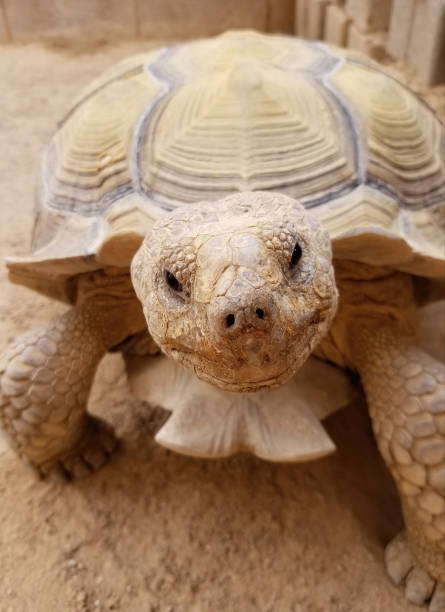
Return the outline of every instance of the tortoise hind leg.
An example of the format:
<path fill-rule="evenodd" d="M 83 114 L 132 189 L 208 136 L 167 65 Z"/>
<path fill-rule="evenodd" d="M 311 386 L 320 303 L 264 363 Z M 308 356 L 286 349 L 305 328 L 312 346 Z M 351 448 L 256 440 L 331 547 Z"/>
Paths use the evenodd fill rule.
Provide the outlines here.
<path fill-rule="evenodd" d="M 394 325 L 376 323 L 373 327 L 363 319 L 354 329 L 352 345 L 354 360 L 359 371 L 368 401 L 374 431 L 380 451 L 395 480 L 401 499 L 406 531 L 401 533 L 388 545 L 385 555 L 386 566 L 391 579 L 398 584 L 405 583 L 405 596 L 413 603 L 420 604 L 430 601 L 429 612 L 445 611 L 445 367 L 419 348 Z"/>
<path fill-rule="evenodd" d="M 49 326 L 37 332 L 26 334 L 13 343 L 3 356 L 0 365 L 0 421 L 16 451 L 43 475 L 58 467 L 71 477 L 81 477 L 100 467 L 114 448 L 115 442 L 111 428 L 102 421 L 87 414 L 86 410 L 87 400 L 97 366 L 106 351 L 130 335 L 138 332 L 144 324 L 140 306 L 132 292 L 127 298 L 115 294 L 107 295 L 103 290 L 80 301 L 77 306 L 66 313 Z"/>

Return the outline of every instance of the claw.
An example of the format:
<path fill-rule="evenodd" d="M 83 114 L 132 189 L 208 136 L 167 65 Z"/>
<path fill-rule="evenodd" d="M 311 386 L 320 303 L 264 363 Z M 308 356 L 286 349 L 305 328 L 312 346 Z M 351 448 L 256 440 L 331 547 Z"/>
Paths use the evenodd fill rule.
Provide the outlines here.
<path fill-rule="evenodd" d="M 51 467 L 47 472 L 42 473 L 42 476 L 47 478 L 50 481 L 56 484 L 66 484 L 69 480 L 67 472 L 63 469 L 61 465 L 57 464 Z"/>
<path fill-rule="evenodd" d="M 430 604 L 429 608 L 429 612 L 445 612 L 445 584 L 438 584 L 433 594 Z"/>
<path fill-rule="evenodd" d="M 421 605 L 427 601 L 431 597 L 435 584 L 435 582 L 427 572 L 419 566 L 415 566 L 409 573 L 406 579 L 405 595 L 409 602 L 419 605 Z"/>
<path fill-rule="evenodd" d="M 385 552 L 385 563 L 387 571 L 393 583 L 400 586 L 404 581 L 405 585 L 405 595 L 408 601 L 417 605 L 423 605 L 431 599 L 428 612 L 445 612 L 445 584 L 439 583 L 424 569 L 417 562 L 411 552 L 410 546 L 405 533 L 401 531 L 387 546 Z"/>
<path fill-rule="evenodd" d="M 388 574 L 393 583 L 397 585 L 401 584 L 410 571 L 415 565 L 415 561 L 407 544 L 403 532 L 395 537 L 387 546 L 385 552 L 385 563 Z"/>
<path fill-rule="evenodd" d="M 76 457 L 64 460 L 64 466 L 70 475 L 75 479 L 80 479 L 88 477 L 92 471 L 85 462 L 82 457 L 76 455 Z"/>
<path fill-rule="evenodd" d="M 108 454 L 111 454 L 117 447 L 117 441 L 111 428 L 107 426 L 102 427 L 99 433 L 99 438 L 102 445 Z"/>
<path fill-rule="evenodd" d="M 107 453 L 103 450 L 99 448 L 93 448 L 87 449 L 83 452 L 83 458 L 87 463 L 93 470 L 97 470 L 105 464 L 107 460 Z"/>
<path fill-rule="evenodd" d="M 53 480 L 59 482 L 68 480 L 81 479 L 89 476 L 94 472 L 101 468 L 107 461 L 109 456 L 117 447 L 117 441 L 114 435 L 112 428 L 106 423 L 97 418 L 90 417 L 84 436 L 71 450 L 69 454 L 46 466 L 44 469 L 40 465 L 40 470 L 43 476 L 48 476 Z"/>

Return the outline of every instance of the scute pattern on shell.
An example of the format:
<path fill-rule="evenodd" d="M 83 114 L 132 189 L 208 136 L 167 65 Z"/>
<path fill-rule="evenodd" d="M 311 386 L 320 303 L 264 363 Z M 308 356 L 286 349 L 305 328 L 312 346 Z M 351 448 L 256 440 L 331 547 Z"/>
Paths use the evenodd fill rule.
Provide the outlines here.
<path fill-rule="evenodd" d="M 156 88 L 142 73 L 126 80 L 122 79 L 114 81 L 84 102 L 66 123 L 65 121 L 56 133 L 47 150 L 45 162 L 45 194 L 51 202 L 53 206 L 65 210 L 73 210 L 85 215 L 96 214 L 99 208 L 107 205 L 132 188 L 132 182 L 128 160 L 131 143 L 130 135 L 135 121 L 145 106 L 147 97 L 154 95 Z"/>
<path fill-rule="evenodd" d="M 166 211 L 197 201 L 219 199 L 237 191 L 273 190 L 298 199 L 324 222 L 343 257 L 350 257 L 433 277 L 443 274 L 444 235 L 435 220 L 445 203 L 445 130 L 433 112 L 409 90 L 379 69 L 378 65 L 355 53 L 291 37 L 236 31 L 218 37 L 180 44 L 130 58 L 109 70 L 82 93 L 56 131 L 46 153 L 39 186 L 31 256 L 13 259 L 9 265 L 16 281 L 35 286 L 30 277 L 49 278 L 48 285 L 75 274 L 107 265 L 127 266 L 152 223 Z"/>

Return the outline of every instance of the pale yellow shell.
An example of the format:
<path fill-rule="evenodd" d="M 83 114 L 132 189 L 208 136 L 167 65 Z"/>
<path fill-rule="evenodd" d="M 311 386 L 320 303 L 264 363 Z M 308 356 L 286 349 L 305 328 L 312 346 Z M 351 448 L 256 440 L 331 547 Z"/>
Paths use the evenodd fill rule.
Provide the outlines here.
<path fill-rule="evenodd" d="M 387 265 L 431 278 L 444 275 L 445 128 L 424 103 L 400 83 L 381 72 L 377 65 L 355 53 L 295 38 L 237 31 L 214 38 L 167 47 L 123 61 L 95 81 L 83 92 L 66 118 L 61 122 L 45 153 L 37 198 L 37 209 L 31 256 L 9 260 L 12 279 L 69 300 L 69 277 L 107 265 L 126 267 L 154 219 L 172 208 L 204 199 L 216 200 L 234 191 L 272 189 L 298 198 L 325 223 L 333 240 L 335 256 L 378 265 Z"/>

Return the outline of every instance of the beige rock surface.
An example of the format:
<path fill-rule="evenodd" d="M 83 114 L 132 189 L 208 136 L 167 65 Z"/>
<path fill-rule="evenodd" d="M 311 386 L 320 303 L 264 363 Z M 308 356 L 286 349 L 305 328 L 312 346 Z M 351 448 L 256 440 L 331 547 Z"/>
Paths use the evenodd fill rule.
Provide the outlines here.
<path fill-rule="evenodd" d="M 387 46 L 388 51 L 393 58 L 401 60 L 405 58 L 410 41 L 412 29 L 412 22 L 414 15 L 416 0 L 394 0 L 391 15 L 389 26 Z"/>
<path fill-rule="evenodd" d="M 392 2 L 388 0 L 346 0 L 345 7 L 346 12 L 354 21 L 359 29 L 363 32 L 386 29 L 388 25 L 390 17 Z"/>
<path fill-rule="evenodd" d="M 383 547 L 402 525 L 396 492 L 378 454 L 362 398 L 324 422 L 339 451 L 332 456 L 309 464 L 275 465 L 245 456 L 213 462 L 182 457 L 157 446 L 152 438 L 165 416 L 130 395 L 120 356 L 111 354 L 100 366 L 90 408 L 115 423 L 123 446 L 107 467 L 90 479 L 71 485 L 37 481 L 10 450 L 0 453 L 0 612 L 41 612 L 115 610 L 134 612 L 254 612 L 415 612 L 419 608 L 408 605 L 400 592 L 388 582 L 383 565 Z M 0 77 L 3 84 L 0 111 L 0 174 L 2 178 L 0 208 L 0 257 L 21 252 L 29 243 L 32 215 L 33 182 L 43 145 L 80 88 L 115 61 L 148 46 L 141 43 L 127 43 L 119 46 L 72 50 L 32 45 L 0 48 Z M 8 283 L 4 266 L 0 267 L 0 350 L 17 334 L 46 322 L 64 307 Z M 430 308 L 425 343 L 436 354 L 443 350 L 436 327 L 443 326 L 443 305 Z M 430 100 L 445 115 L 445 104 L 442 89 L 427 93 Z"/>
<path fill-rule="evenodd" d="M 324 40 L 332 45 L 344 46 L 346 43 L 347 30 L 350 22 L 350 20 L 342 7 L 341 7 L 332 4 L 327 7 L 326 12 L 324 35 Z"/>
<path fill-rule="evenodd" d="M 307 4 L 307 30 L 305 34 L 305 37 L 311 40 L 321 39 L 323 35 L 325 19 L 325 12 L 329 0 L 310 0 Z"/>
<path fill-rule="evenodd" d="M 346 45 L 349 48 L 357 50 L 374 59 L 380 62 L 385 56 L 385 33 L 382 31 L 371 33 L 364 33 L 353 23 L 351 23 L 348 29 Z"/>
<path fill-rule="evenodd" d="M 415 37 L 412 33 L 406 56 L 407 62 L 416 69 L 423 81 L 428 84 L 444 83 L 445 77 L 445 3 L 435 0 L 427 2 L 417 2 L 414 14 L 411 31 L 415 33 Z"/>

